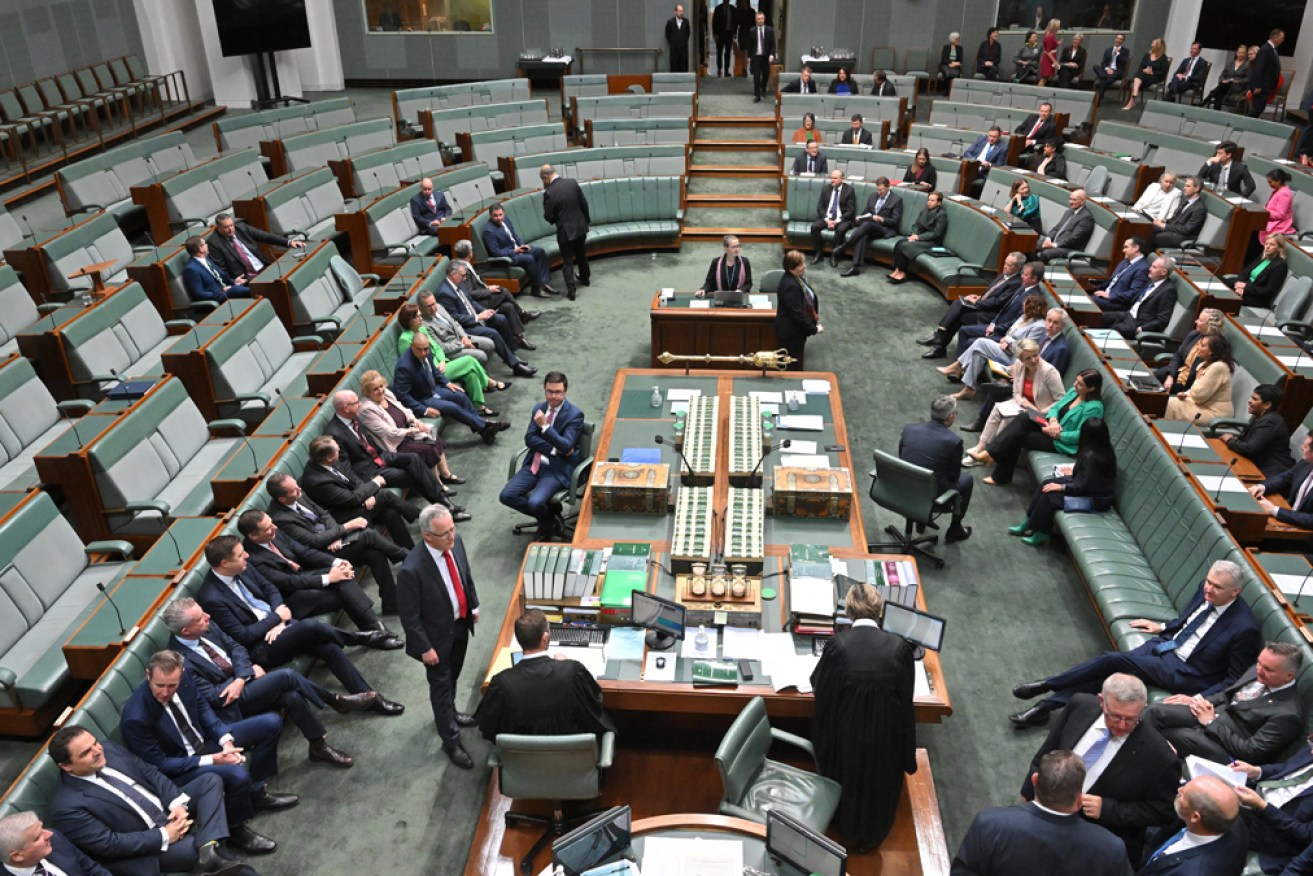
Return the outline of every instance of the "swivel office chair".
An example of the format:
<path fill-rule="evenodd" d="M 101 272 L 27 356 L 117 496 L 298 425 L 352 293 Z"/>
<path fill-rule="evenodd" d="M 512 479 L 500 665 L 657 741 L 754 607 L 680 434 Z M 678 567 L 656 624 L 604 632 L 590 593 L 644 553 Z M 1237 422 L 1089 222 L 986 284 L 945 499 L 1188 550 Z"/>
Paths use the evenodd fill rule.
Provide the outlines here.
<path fill-rule="evenodd" d="M 892 524 L 884 529 L 896 540 L 889 542 L 868 544 L 868 550 L 874 552 L 894 550 L 922 557 L 935 564 L 936 568 L 943 568 L 946 561 L 930 552 L 929 546 L 938 543 L 938 535 L 913 536 L 913 528 L 937 528 L 933 520 L 944 513 L 956 513 L 961 501 L 957 489 L 939 492 L 933 471 L 904 461 L 893 455 L 877 449 L 873 453 L 876 469 L 871 472 L 872 480 L 869 495 L 876 505 L 905 518 L 905 529 L 901 532 Z"/>

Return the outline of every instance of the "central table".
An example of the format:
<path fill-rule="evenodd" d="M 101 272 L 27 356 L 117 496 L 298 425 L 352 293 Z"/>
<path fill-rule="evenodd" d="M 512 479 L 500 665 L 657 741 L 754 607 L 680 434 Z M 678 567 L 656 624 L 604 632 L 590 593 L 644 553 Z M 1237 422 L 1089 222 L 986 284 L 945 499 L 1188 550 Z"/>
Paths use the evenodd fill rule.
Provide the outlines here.
<path fill-rule="evenodd" d="M 716 307 L 711 297 L 699 299 L 694 297 L 692 291 L 679 291 L 673 299 L 663 300 L 659 290 L 654 295 L 650 305 L 651 345 L 651 368 L 683 368 L 682 364 L 662 365 L 657 357 L 664 352 L 680 355 L 702 355 L 735 356 L 780 348 L 775 329 L 777 297 L 774 293 L 750 293 L 745 299 L 768 300 L 769 308 L 735 307 Z M 748 367 L 721 363 L 717 367 L 731 368 Z"/>

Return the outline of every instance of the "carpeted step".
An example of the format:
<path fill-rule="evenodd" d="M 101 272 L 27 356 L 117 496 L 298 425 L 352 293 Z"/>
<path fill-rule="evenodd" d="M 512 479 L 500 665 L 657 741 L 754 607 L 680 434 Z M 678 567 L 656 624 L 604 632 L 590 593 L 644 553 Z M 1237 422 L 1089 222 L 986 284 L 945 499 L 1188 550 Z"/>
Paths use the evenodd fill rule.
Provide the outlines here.
<path fill-rule="evenodd" d="M 688 241 L 721 241 L 725 235 L 732 234 L 744 242 L 773 243 L 780 243 L 784 240 L 782 231 L 778 226 L 774 227 L 690 227 L 686 225 L 683 232 L 683 240 Z"/>
<path fill-rule="evenodd" d="M 780 176 L 780 167 L 776 164 L 763 165 L 749 164 L 691 164 L 688 169 L 689 176 L 755 177 L 764 178 Z"/>
<path fill-rule="evenodd" d="M 731 208 L 763 208 L 779 210 L 782 206 L 781 195 L 775 194 L 707 192 L 705 193 L 691 193 L 686 196 L 686 203 L 689 208 L 693 208 L 701 206 Z"/>

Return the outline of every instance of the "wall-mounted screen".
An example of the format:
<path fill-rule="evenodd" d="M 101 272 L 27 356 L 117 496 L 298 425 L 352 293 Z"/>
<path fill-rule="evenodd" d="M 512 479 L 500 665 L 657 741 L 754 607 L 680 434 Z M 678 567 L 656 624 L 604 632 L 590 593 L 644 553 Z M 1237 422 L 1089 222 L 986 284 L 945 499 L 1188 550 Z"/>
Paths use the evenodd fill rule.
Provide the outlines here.
<path fill-rule="evenodd" d="M 226 57 L 308 48 L 311 44 L 305 0 L 213 0 L 213 4 L 222 54 Z"/>

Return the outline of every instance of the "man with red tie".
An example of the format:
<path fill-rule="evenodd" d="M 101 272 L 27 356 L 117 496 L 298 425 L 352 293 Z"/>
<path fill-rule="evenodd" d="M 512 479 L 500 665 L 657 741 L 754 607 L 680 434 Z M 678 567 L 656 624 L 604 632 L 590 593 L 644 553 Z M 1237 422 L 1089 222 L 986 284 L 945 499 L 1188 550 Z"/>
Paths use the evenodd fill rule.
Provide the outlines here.
<path fill-rule="evenodd" d="M 436 727 L 442 741 L 442 749 L 454 765 L 462 769 L 473 769 L 473 760 L 460 741 L 460 729 L 476 725 L 472 715 L 458 711 L 455 702 L 455 692 L 468 644 L 478 618 L 479 600 L 466 552 L 449 510 L 440 505 L 429 505 L 420 513 L 420 532 L 424 543 L 413 548 L 400 568 L 398 579 L 398 602 L 406 639 L 406 654 L 424 663 Z"/>
<path fill-rule="evenodd" d="M 1024 153 L 1031 153 L 1037 150 L 1040 145 L 1055 135 L 1055 123 L 1053 117 L 1053 105 L 1048 102 L 1044 102 L 1039 105 L 1038 112 L 1027 116 L 1017 127 L 1014 131 L 1014 135 L 1024 137 Z"/>
<path fill-rule="evenodd" d="M 409 205 L 412 217 L 415 222 L 418 233 L 430 236 L 436 236 L 439 228 L 453 213 L 443 193 L 434 191 L 434 184 L 430 178 L 424 178 L 421 182 L 420 192 L 412 198 Z"/>
<path fill-rule="evenodd" d="M 525 443 L 529 451 L 521 468 L 508 482 L 501 492 L 499 499 L 503 505 L 535 518 L 539 525 L 536 540 L 551 540 L 553 536 L 561 534 L 562 527 L 556 511 L 551 505 L 551 498 L 557 491 L 568 488 L 578 458 L 579 440 L 584 421 L 583 411 L 565 399 L 569 380 L 561 371 L 550 371 L 544 379 L 545 401 L 535 406 L 525 437 Z"/>

